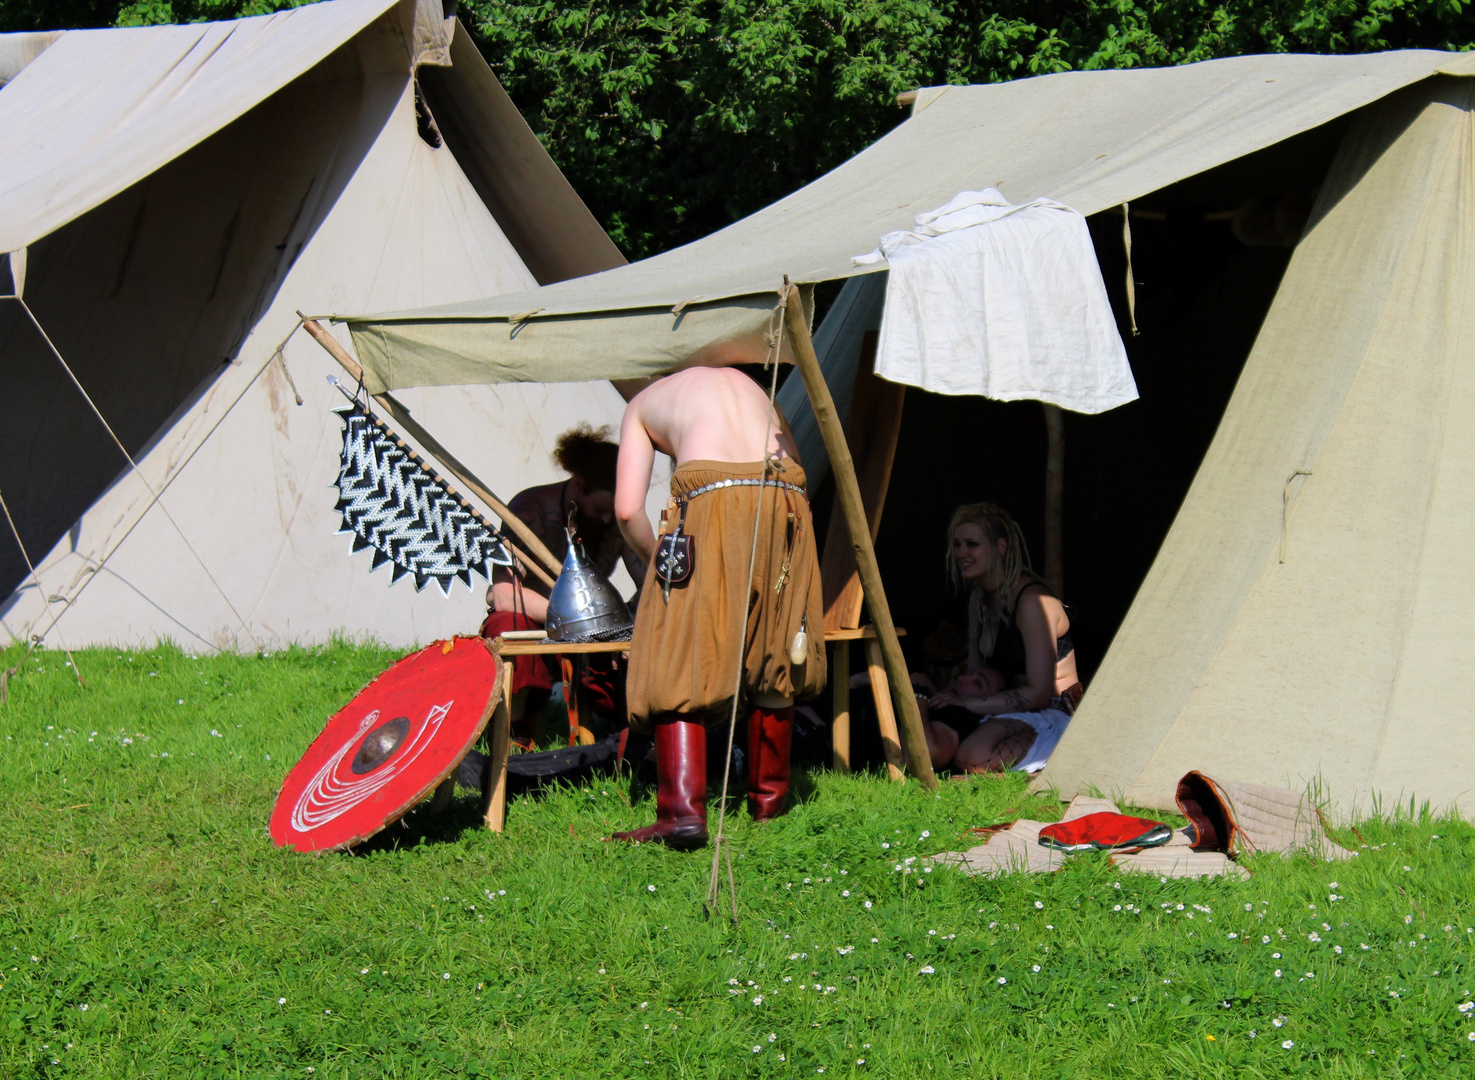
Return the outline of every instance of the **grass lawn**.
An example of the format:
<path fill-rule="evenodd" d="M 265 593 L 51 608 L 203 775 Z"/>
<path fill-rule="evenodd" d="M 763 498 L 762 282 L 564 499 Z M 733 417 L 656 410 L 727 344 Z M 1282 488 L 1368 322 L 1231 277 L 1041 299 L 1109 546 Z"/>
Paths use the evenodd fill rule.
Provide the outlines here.
<path fill-rule="evenodd" d="M 383 650 L 338 646 L 259 657 L 192 658 L 173 650 L 77 653 L 89 689 L 76 686 L 63 653 L 34 653 L 0 705 L 0 1077 L 300 1077 L 950 1076 L 1027 1078 L 1336 1076 L 1475 1076 L 1475 829 L 1424 813 L 1387 814 L 1337 836 L 1360 855 L 1348 864 L 1257 856 L 1250 881 L 1182 882 L 1118 875 L 1096 857 L 1079 857 L 1058 874 L 990 881 L 919 868 L 918 856 L 970 846 L 962 831 L 1013 816 L 1059 816 L 1059 803 L 1032 800 L 1016 777 L 943 784 L 939 795 L 869 777 L 811 773 L 790 815 L 758 828 L 740 811 L 731 826 L 741 917 L 737 926 L 702 917 L 711 856 L 601 843 L 610 830 L 646 823 L 654 808 L 616 780 L 512 803 L 504 836 L 482 832 L 471 796 L 436 821 L 415 814 L 355 855 L 308 857 L 276 850 L 264 828 L 279 782 L 327 717 L 395 657 Z"/>

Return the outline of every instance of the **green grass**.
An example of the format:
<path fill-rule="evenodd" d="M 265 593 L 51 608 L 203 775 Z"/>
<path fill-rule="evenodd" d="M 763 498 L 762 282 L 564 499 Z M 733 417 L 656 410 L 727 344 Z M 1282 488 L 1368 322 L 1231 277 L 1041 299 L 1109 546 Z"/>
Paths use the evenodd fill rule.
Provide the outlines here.
<path fill-rule="evenodd" d="M 1027 814 L 1058 816 L 1059 803 L 1034 801 L 1014 777 L 945 784 L 937 796 L 868 776 L 808 775 L 802 805 L 767 827 L 730 820 L 741 915 L 738 926 L 702 917 L 711 856 L 601 843 L 610 830 L 645 823 L 653 807 L 617 780 L 512 803 L 504 836 L 481 832 L 470 796 L 437 821 L 416 814 L 356 855 L 302 856 L 274 849 L 264 828 L 279 782 L 326 717 L 393 658 L 388 651 L 342 646 L 259 657 L 190 658 L 174 650 L 78 653 L 90 689 L 77 687 L 61 653 L 33 654 L 0 709 L 0 1076 L 339 1077 L 907 1076 L 1060 1077 L 1475 1076 L 1475 1013 L 1457 1011 L 1475 989 L 1475 830 L 1422 812 L 1383 815 L 1338 836 L 1361 854 L 1348 864 L 1259 856 L 1250 881 L 1181 882 L 1117 875 L 1096 858 L 1078 858 L 1061 873 L 996 881 L 893 869 L 907 859 L 968 845 L 965 828 Z"/>

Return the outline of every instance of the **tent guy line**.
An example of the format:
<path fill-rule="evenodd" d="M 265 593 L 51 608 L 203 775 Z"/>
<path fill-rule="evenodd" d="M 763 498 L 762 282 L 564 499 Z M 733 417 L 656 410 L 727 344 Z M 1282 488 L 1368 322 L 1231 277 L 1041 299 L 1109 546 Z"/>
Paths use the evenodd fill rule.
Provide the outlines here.
<path fill-rule="evenodd" d="M 83 399 L 93 414 L 106 430 L 114 445 L 128 463 L 128 468 L 132 469 L 149 493 L 150 500 L 149 506 L 158 506 L 160 512 L 174 528 L 179 538 L 189 550 L 190 555 L 194 556 L 205 576 L 220 595 L 230 610 L 230 614 L 235 615 L 237 623 L 240 623 L 240 629 L 245 630 L 254 647 L 260 649 L 261 643 L 251 631 L 251 627 L 247 626 L 236 607 L 235 603 L 230 602 L 230 598 L 226 594 L 226 590 L 221 589 L 220 581 L 215 580 L 215 575 L 211 573 L 205 564 L 205 560 L 195 548 L 195 544 L 190 543 L 189 537 L 184 536 L 184 530 L 178 524 L 169 508 L 159 501 L 164 493 L 161 487 L 158 491 L 153 490 L 153 486 L 145 476 L 133 456 L 124 445 L 113 428 L 97 405 L 96 401 L 91 400 L 91 395 L 77 377 L 77 373 L 72 372 L 71 364 L 66 363 L 66 359 L 52 341 L 52 337 L 41 324 L 41 320 L 36 318 L 34 311 L 31 311 L 31 305 L 26 303 L 23 297 L 4 297 L 4 300 L 12 300 L 21 305 L 21 309 L 31 321 L 31 325 L 35 327 L 35 332 L 40 333 L 41 337 L 60 365 L 66 374 L 66 378 L 71 379 L 72 383 L 77 389 L 78 394 L 83 395 Z M 45 628 L 48 632 L 57 623 L 54 617 L 51 624 Z M 33 566 L 30 571 L 33 578 L 36 573 Z M 102 570 L 102 565 L 98 565 L 97 570 Z M 27 556 L 27 562 L 30 562 L 30 556 Z M 50 606 L 50 600 L 47 600 L 47 606 Z M 272 363 L 269 358 L 267 364 Z M 95 571 L 92 577 L 96 577 Z M 43 632 L 42 637 L 47 636 Z"/>
<path fill-rule="evenodd" d="M 35 568 L 4 498 L 3 491 L 0 491 L 0 511 L 3 511 L 10 529 L 26 563 L 31 580 L 39 581 L 36 577 Z M 8 700 L 8 682 L 10 677 L 18 671 L 20 666 L 40 642 L 42 638 L 33 636 L 28 641 L 26 650 L 16 665 L 0 673 L 0 706 Z M 63 646 L 77 682 L 86 689 L 86 684 L 69 648 Z M 54 598 L 45 597 L 48 611 Z"/>
<path fill-rule="evenodd" d="M 27 303 L 22 297 L 13 294 L 0 299 L 11 300 L 17 303 L 40 335 L 49 350 L 59 363 L 72 383 L 103 427 L 117 448 L 123 455 L 131 469 L 150 494 L 149 509 L 156 505 L 194 558 L 226 604 L 256 648 L 260 649 L 260 642 L 251 631 L 248 625 L 175 519 L 160 500 L 168 485 L 167 481 L 156 491 L 132 456 L 127 450 L 113 429 L 73 371 Z M 117 547 L 116 543 L 77 590 L 78 595 L 106 564 L 108 558 Z M 31 578 L 40 585 L 34 566 L 22 547 L 22 552 L 30 569 Z M 56 616 L 38 636 L 43 640 L 59 620 L 60 616 Z M 43 598 L 46 605 L 45 611 L 49 613 L 51 601 L 42 588 Z M 66 599 L 66 604 L 75 599 L 75 595 Z M 261 370 L 272 362 L 270 358 Z M 119 542 L 126 538 L 127 532 Z M 173 475 L 178 475 L 178 469 Z M 6 514 L 9 519 L 8 508 Z"/>
<path fill-rule="evenodd" d="M 708 916 L 716 914 L 720 900 L 720 873 L 725 856 L 731 907 L 730 921 L 735 926 L 738 921 L 738 908 L 730 841 L 725 832 L 727 803 L 732 769 L 731 764 L 738 719 L 739 702 L 742 698 L 748 642 L 748 607 L 736 608 L 739 614 L 733 696 L 727 726 L 727 744 L 723 759 L 725 763 L 716 829 L 712 835 L 713 857 L 704 910 Z M 775 434 L 773 420 L 780 365 L 779 361 L 786 320 L 788 295 L 792 287 L 786 277 L 770 319 L 764 369 L 769 372 L 768 419 L 762 445 L 766 446 Z M 755 501 L 745 592 L 751 595 L 765 501 L 762 497 Z M 767 483 L 777 453 L 773 451 L 765 464 L 762 483 Z"/>

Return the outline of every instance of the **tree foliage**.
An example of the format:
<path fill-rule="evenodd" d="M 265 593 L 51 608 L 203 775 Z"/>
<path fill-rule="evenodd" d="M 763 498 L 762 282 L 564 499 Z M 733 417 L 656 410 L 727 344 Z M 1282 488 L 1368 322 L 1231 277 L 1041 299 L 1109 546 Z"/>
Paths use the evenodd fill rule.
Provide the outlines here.
<path fill-rule="evenodd" d="M 579 4 L 551 0 L 467 0 L 460 12 L 495 70 L 553 156 L 627 255 L 635 259 L 696 238 L 783 196 L 853 155 L 903 118 L 894 95 L 918 85 L 998 81 L 1064 70 L 1169 65 L 1255 52 L 1347 53 L 1394 48 L 1465 49 L 1475 43 L 1475 19 L 1462 0 L 1181 0 L 1146 4 L 1127 0 L 661 0 L 600 0 Z M 0 0 L 0 29 L 24 29 L 230 18 L 294 5 L 282 0 Z"/>
<path fill-rule="evenodd" d="M 1475 25 L 1458 0 L 1193 0 L 1144 5 L 1127 0 L 1001 0 L 988 4 L 975 0 L 601 0 L 579 7 L 552 0 L 507 3 L 471 0 L 470 17 L 488 58 L 530 122 L 619 244 L 634 258 L 701 236 L 790 192 L 853 155 L 903 118 L 894 95 L 918 85 L 998 81 L 1058 71 L 1176 64 L 1255 51 L 1349 52 L 1401 47 L 1458 48 L 1475 41 Z"/>

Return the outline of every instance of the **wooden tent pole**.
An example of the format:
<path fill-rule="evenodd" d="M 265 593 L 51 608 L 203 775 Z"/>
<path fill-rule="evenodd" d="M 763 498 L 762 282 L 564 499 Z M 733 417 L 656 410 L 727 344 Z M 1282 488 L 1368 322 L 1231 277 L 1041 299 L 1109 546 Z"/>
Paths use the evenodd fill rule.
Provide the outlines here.
<path fill-rule="evenodd" d="M 467 468 L 414 419 L 407 408 L 387 392 L 372 397 L 393 419 L 452 475 L 496 513 L 525 546 L 528 553 L 543 564 L 543 568 L 555 578 L 561 572 L 561 564 L 536 534 L 502 502 Z M 363 368 L 317 320 L 303 318 L 303 327 L 345 370 L 357 384 L 363 381 Z M 535 564 L 529 563 L 530 569 L 535 569 Z"/>
<path fill-rule="evenodd" d="M 1044 579 L 1058 597 L 1063 597 L 1063 511 L 1064 427 L 1063 416 L 1059 406 L 1042 402 L 1047 434 L 1047 451 L 1045 477 L 1045 530 Z"/>
<path fill-rule="evenodd" d="M 915 696 L 911 691 L 910 678 L 885 594 L 852 457 L 813 346 L 799 290 L 791 287 L 787 294 L 786 329 L 811 405 L 827 448 L 863 588 L 902 723 L 902 730 L 912 769 L 925 789 L 934 790 L 937 786 Z"/>

